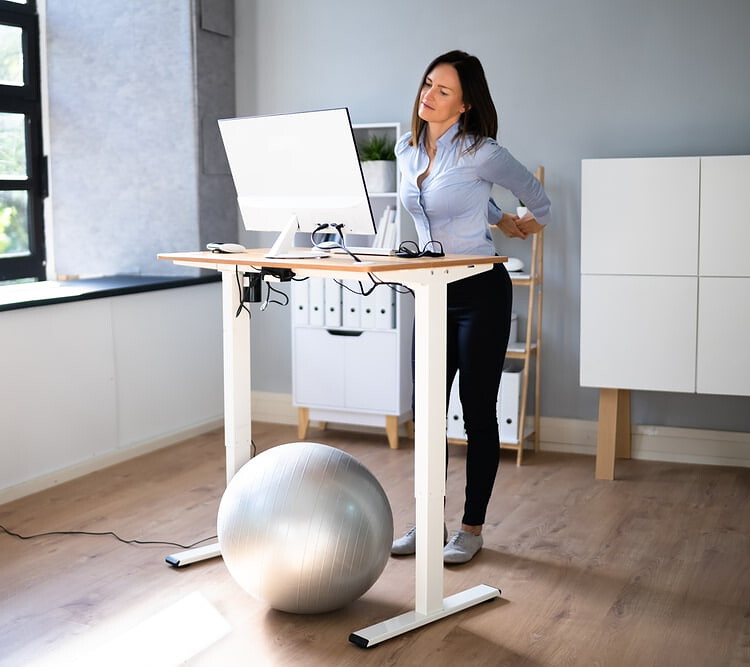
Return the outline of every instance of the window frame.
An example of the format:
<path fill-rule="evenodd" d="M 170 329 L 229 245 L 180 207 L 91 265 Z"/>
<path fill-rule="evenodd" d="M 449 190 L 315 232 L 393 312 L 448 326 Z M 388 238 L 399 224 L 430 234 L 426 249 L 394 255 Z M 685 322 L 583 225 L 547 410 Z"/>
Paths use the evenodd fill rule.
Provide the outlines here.
<path fill-rule="evenodd" d="M 0 85 L 0 112 L 21 113 L 25 115 L 27 176 L 23 179 L 0 179 L 0 190 L 27 191 L 28 199 L 27 211 L 29 239 L 29 254 L 5 257 L 0 253 L 0 281 L 27 279 L 45 280 L 46 276 L 46 248 L 44 231 L 43 200 L 48 195 L 47 174 L 47 161 L 44 152 L 42 134 L 41 57 L 39 19 L 36 0 L 29 0 L 24 4 L 0 0 L 0 24 L 20 27 L 23 31 L 22 45 L 24 62 L 24 86 Z"/>

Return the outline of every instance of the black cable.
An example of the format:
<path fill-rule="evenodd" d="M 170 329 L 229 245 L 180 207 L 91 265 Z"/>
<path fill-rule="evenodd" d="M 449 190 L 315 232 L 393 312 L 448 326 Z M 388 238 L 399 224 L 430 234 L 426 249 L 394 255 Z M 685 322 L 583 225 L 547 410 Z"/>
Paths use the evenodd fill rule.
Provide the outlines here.
<path fill-rule="evenodd" d="M 410 294 L 414 296 L 413 290 L 400 283 L 382 281 L 372 274 L 368 272 L 368 276 L 373 284 L 369 289 L 365 289 L 361 281 L 357 281 L 360 288 L 359 291 L 347 285 L 342 281 L 337 279 L 333 279 L 334 282 L 343 288 L 357 295 L 366 297 L 371 295 L 377 287 L 384 286 L 391 288 L 395 292 L 399 294 Z"/>
<path fill-rule="evenodd" d="M 395 292 L 401 294 L 410 294 L 414 297 L 414 293 L 412 289 L 400 283 L 385 281 L 381 280 L 372 274 L 368 273 L 368 275 L 374 284 L 368 293 L 368 296 L 376 288 L 379 286 L 388 286 Z"/>
<path fill-rule="evenodd" d="M 270 282 L 266 281 L 267 290 L 267 294 L 266 298 L 261 306 L 261 311 L 265 310 L 270 303 L 273 303 L 278 305 L 285 306 L 289 304 L 289 296 L 285 293 L 271 286 Z M 281 296 L 284 297 L 284 301 L 279 301 L 275 299 L 271 299 L 271 294 L 272 292 Z"/>
<path fill-rule="evenodd" d="M 353 293 L 354 294 L 362 296 L 367 296 L 373 291 L 374 287 L 366 293 L 363 285 L 361 281 L 357 281 L 360 288 L 359 291 L 345 284 L 343 280 L 332 278 L 333 281 L 344 289 Z"/>
<path fill-rule="evenodd" d="M 348 249 L 345 244 L 342 229 L 344 225 L 339 223 L 324 223 L 319 225 L 311 234 L 311 241 L 314 247 L 328 252 L 330 249 L 337 248 L 342 250 L 351 257 L 354 261 L 359 262 L 363 261 L 359 257 Z M 322 241 L 316 240 L 315 236 L 323 230 L 330 227 L 334 228 L 339 239 L 339 242 L 325 241 L 330 244 L 334 242 L 334 245 L 329 245 L 324 248 L 319 245 Z"/>
<path fill-rule="evenodd" d="M 217 535 L 210 536 L 197 541 L 191 544 L 185 545 L 176 542 L 157 540 L 154 541 L 133 539 L 129 540 L 122 538 L 113 531 L 96 532 L 86 531 L 51 531 L 29 535 L 22 535 L 16 532 L 12 531 L 0 524 L 0 531 L 2 531 L 10 536 L 23 540 L 30 540 L 47 536 L 75 536 L 79 535 L 100 537 L 103 536 L 110 536 L 125 544 L 132 545 L 157 545 L 172 546 L 183 549 L 190 549 L 208 540 L 217 539 Z M 255 456 L 257 451 L 257 445 L 251 437 L 251 458 Z"/>
<path fill-rule="evenodd" d="M 239 317 L 243 310 L 247 311 L 249 318 L 253 317 L 249 308 L 246 304 L 244 298 L 244 287 L 240 278 L 239 268 L 238 265 L 235 265 L 235 269 L 236 281 L 239 294 L 239 305 L 237 310 L 235 314 L 235 318 Z M 243 273 L 243 281 L 244 279 L 244 271 Z"/>
<path fill-rule="evenodd" d="M 129 540 L 123 538 L 111 531 L 100 532 L 80 531 L 52 531 L 29 535 L 22 535 L 11 530 L 0 524 L 0 530 L 13 537 L 23 540 L 29 540 L 47 536 L 54 536 L 58 535 L 67 536 L 83 535 L 88 536 L 110 536 L 125 544 L 132 545 L 159 545 L 172 546 L 184 549 L 189 549 L 209 540 L 218 538 L 216 535 L 199 540 L 189 545 L 185 545 L 174 542 L 157 540 L 155 541 L 133 539 Z"/>

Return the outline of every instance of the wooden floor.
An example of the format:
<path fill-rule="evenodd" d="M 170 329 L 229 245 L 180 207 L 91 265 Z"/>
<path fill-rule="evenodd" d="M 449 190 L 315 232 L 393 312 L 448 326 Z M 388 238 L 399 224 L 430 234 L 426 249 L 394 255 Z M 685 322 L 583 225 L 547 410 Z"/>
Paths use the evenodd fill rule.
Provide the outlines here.
<path fill-rule="evenodd" d="M 482 583 L 502 588 L 502 597 L 367 650 L 347 642 L 349 633 L 413 608 L 414 558 L 390 559 L 382 576 L 364 596 L 340 611 L 314 616 L 293 615 L 271 610 L 239 589 L 219 558 L 178 570 L 165 565 L 164 557 L 178 549 L 162 546 L 127 546 L 107 537 L 53 536 L 25 541 L 0 533 L 0 665 L 248 665 L 257 666 L 356 665 L 497 666 L 502 665 L 717 666 L 750 664 L 750 470 L 634 461 L 618 463 L 616 482 L 594 481 L 592 457 L 546 453 L 531 455 L 519 469 L 505 452 L 485 531 L 485 547 L 471 563 L 444 569 L 445 595 Z M 24 534 L 55 530 L 115 531 L 124 537 L 189 542 L 213 535 L 224 480 L 222 433 L 217 431 L 0 507 L 0 524 Z M 413 453 L 409 440 L 401 450 L 389 450 L 384 435 L 311 430 L 309 438 L 339 447 L 359 458 L 378 478 L 390 498 L 398 531 L 413 521 Z M 449 528 L 457 528 L 462 500 L 464 450 L 456 445 L 451 451 L 446 512 Z M 296 440 L 294 427 L 257 424 L 253 433 L 259 449 Z"/>

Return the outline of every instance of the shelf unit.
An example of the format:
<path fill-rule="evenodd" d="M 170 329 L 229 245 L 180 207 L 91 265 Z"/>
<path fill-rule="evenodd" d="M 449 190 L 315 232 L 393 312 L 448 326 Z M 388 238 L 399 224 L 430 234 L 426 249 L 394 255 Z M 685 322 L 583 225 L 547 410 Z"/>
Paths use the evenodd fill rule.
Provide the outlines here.
<path fill-rule="evenodd" d="M 293 351 L 293 400 L 298 412 L 298 437 L 305 440 L 311 422 L 316 420 L 323 429 L 330 423 L 384 427 L 390 448 L 399 447 L 399 425 L 404 424 L 408 431 L 411 425 L 411 327 L 413 319 L 413 301 L 410 295 L 398 294 L 385 287 L 379 287 L 368 297 L 359 297 L 344 287 L 337 287 L 333 280 L 319 278 L 292 285 L 293 305 L 292 331 Z M 396 236 L 400 237 L 400 208 L 398 202 L 398 171 L 395 192 L 368 192 L 375 225 L 382 221 L 387 206 L 395 207 Z M 385 136 L 395 143 L 401 132 L 399 123 L 353 124 L 354 140 L 359 144 L 376 135 Z M 346 242 L 352 246 L 371 246 L 374 236 L 347 235 Z M 357 283 L 346 281 L 348 287 L 359 290 Z"/>
<path fill-rule="evenodd" d="M 528 304 L 526 321 L 518 340 L 511 340 L 506 351 L 506 360 L 518 360 L 523 364 L 520 372 L 504 372 L 498 397 L 497 410 L 499 423 L 500 449 L 516 450 L 516 464 L 521 465 L 523 461 L 524 444 L 533 438 L 534 451 L 539 451 L 540 423 L 543 281 L 543 265 L 544 229 L 532 236 L 531 260 L 528 273 L 509 272 L 514 288 L 524 288 L 528 290 Z M 449 420 L 462 420 L 460 404 L 454 386 L 449 407 Z M 534 376 L 534 415 L 532 424 L 527 424 L 532 364 Z M 449 442 L 465 444 L 465 437 L 455 437 L 456 428 L 448 424 Z M 544 185 L 544 166 L 539 166 L 534 175 Z"/>
<path fill-rule="evenodd" d="M 517 422 L 516 436 L 514 440 L 501 440 L 500 448 L 516 450 L 517 454 L 517 466 L 522 464 L 524 442 L 533 438 L 534 451 L 539 451 L 540 421 L 542 327 L 543 279 L 543 257 L 544 229 L 532 237 L 532 255 L 530 273 L 523 275 L 511 275 L 512 285 L 527 288 L 529 302 L 524 336 L 520 342 L 510 343 L 506 353 L 506 359 L 522 360 L 520 391 L 520 404 Z M 534 366 L 534 414 L 532 426 L 526 426 L 531 368 L 532 362 Z"/>
<path fill-rule="evenodd" d="M 401 233 L 401 215 L 398 196 L 400 177 L 399 169 L 396 169 L 396 191 L 382 192 L 373 192 L 368 185 L 368 195 L 374 220 L 377 227 L 381 221 L 385 210 L 389 205 L 395 209 L 395 223 L 398 237 Z M 354 124 L 352 127 L 355 141 L 358 146 L 371 139 L 375 136 L 384 136 L 395 144 L 401 134 L 401 127 L 399 122 L 387 123 Z M 371 246 L 375 237 L 367 236 L 349 235 L 346 242 L 352 246 Z"/>

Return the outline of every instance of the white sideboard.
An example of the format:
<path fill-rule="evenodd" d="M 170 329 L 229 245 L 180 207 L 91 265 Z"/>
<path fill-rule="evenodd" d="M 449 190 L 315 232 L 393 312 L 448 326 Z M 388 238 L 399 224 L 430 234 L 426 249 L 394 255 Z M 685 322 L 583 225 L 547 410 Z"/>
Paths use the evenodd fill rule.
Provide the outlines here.
<path fill-rule="evenodd" d="M 413 298 L 408 294 L 399 294 L 386 286 L 379 286 L 374 293 L 366 297 L 355 293 L 362 288 L 355 280 L 339 283 L 327 278 L 310 278 L 304 282 L 293 282 L 292 291 L 293 400 L 298 409 L 298 434 L 301 440 L 307 437 L 308 422 L 315 420 L 324 425 L 329 422 L 384 427 L 391 448 L 398 448 L 398 426 L 412 420 L 411 334 L 413 321 Z M 356 321 L 351 321 L 353 311 Z"/>
<path fill-rule="evenodd" d="M 750 188 L 750 155 L 701 157 L 592 159 L 582 161 L 580 385 L 610 390 L 649 390 L 750 396 L 750 283 L 750 216 L 747 205 Z M 629 396 L 602 392 L 600 407 L 600 445 L 603 421 L 624 433 L 624 416 L 629 410 Z M 597 477 L 613 478 L 614 455 L 611 462 L 597 467 Z M 603 409 L 616 411 L 603 420 Z M 620 453 L 628 454 L 628 446 L 619 444 Z"/>

